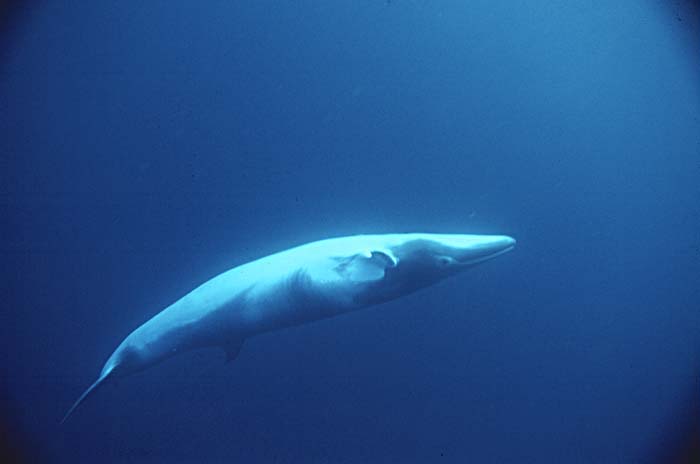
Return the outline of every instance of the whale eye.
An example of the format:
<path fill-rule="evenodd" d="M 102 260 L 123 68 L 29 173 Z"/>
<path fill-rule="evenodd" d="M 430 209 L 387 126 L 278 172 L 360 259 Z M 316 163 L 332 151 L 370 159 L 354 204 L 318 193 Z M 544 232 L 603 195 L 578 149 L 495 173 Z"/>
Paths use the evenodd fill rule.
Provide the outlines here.
<path fill-rule="evenodd" d="M 454 263 L 455 261 L 454 259 L 448 256 L 439 256 L 437 260 L 438 265 L 441 267 L 446 267 Z"/>

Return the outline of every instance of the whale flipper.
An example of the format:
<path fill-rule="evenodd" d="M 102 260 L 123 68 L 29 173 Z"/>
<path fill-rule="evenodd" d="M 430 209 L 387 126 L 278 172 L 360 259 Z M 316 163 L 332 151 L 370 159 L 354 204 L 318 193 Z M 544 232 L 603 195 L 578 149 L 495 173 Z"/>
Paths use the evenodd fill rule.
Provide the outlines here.
<path fill-rule="evenodd" d="M 397 262 L 396 258 L 389 255 L 388 253 L 380 251 L 373 251 L 367 254 L 360 254 L 353 256 L 348 259 L 342 260 L 336 268 L 337 272 L 354 282 L 365 282 L 381 280 L 385 275 L 386 270 L 396 266 Z"/>
<path fill-rule="evenodd" d="M 63 424 L 75 410 L 90 394 L 96 390 L 101 386 L 104 385 L 105 380 L 109 377 L 109 373 L 102 375 L 79 397 L 68 411 L 63 418 L 60 423 Z"/>

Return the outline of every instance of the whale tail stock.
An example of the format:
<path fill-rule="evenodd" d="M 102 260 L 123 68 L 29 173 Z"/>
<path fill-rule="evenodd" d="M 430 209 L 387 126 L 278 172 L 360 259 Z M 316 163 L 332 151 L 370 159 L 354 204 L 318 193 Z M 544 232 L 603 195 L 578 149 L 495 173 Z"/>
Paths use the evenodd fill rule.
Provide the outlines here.
<path fill-rule="evenodd" d="M 82 394 L 75 402 L 67 412 L 64 416 L 60 423 L 60 424 L 64 424 L 66 421 L 83 401 L 92 393 L 100 387 L 105 384 L 105 381 L 109 378 L 112 371 L 110 371 L 101 374 L 99 378 L 89 387 Z"/>

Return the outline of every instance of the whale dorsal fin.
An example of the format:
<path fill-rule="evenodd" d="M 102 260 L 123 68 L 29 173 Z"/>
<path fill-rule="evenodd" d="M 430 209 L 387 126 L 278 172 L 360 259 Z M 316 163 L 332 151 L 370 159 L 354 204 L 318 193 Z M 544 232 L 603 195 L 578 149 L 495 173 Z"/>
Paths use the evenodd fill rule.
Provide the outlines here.
<path fill-rule="evenodd" d="M 372 251 L 370 252 L 357 254 L 349 257 L 340 259 L 340 263 L 336 268 L 337 272 L 351 280 L 357 282 L 366 282 L 380 280 L 384 277 L 387 269 L 397 266 L 397 260 L 390 252 L 378 251 Z"/>
<path fill-rule="evenodd" d="M 239 342 L 234 342 L 227 344 L 229 345 L 224 346 L 224 350 L 226 354 L 226 358 L 225 363 L 229 363 L 235 359 L 239 354 L 243 344 L 243 340 Z"/>

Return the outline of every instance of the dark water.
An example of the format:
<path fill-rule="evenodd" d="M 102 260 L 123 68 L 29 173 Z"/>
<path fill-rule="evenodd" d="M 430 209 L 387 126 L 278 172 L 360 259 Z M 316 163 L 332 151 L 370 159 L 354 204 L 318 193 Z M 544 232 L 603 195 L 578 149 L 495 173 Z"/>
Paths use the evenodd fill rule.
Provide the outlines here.
<path fill-rule="evenodd" d="M 570 463 L 670 462 L 690 453 L 700 413 L 700 99 L 699 8 L 689 1 L 548 2 L 391 0 L 323 1 L 31 2 L 5 10 L 0 46 L 1 316 L 0 322 L 3 449 L 31 462 L 124 462 L 359 463 L 392 462 Z M 379 308 L 249 340 L 236 362 L 225 366 L 222 352 L 204 351 L 181 356 L 97 393 L 63 427 L 57 424 L 71 403 L 96 377 L 105 359 L 131 330 L 201 282 L 233 266 L 297 244 L 333 235 L 413 231 L 511 234 L 519 240 L 515 251 L 440 285 Z"/>

